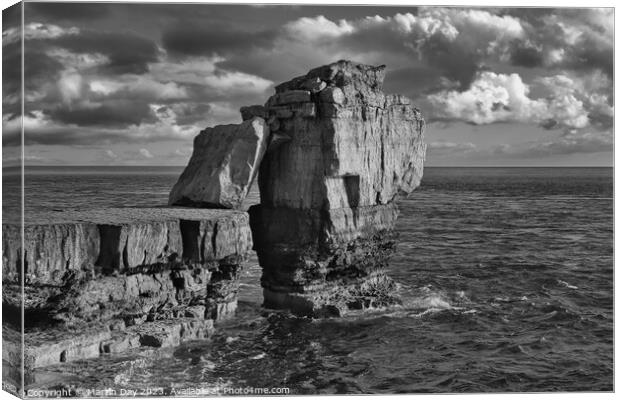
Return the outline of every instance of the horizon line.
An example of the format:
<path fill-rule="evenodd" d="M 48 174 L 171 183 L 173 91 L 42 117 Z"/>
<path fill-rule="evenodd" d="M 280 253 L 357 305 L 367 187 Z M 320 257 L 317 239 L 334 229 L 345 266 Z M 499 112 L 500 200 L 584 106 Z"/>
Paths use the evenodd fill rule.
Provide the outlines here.
<path fill-rule="evenodd" d="M 592 165 L 594 166 L 582 165 L 578 166 L 572 165 L 530 165 L 526 166 L 522 165 L 430 165 L 423 168 L 614 168 L 614 165 Z M 24 167 L 40 167 L 44 168 L 55 167 L 107 167 L 112 168 L 135 167 L 185 167 L 188 165 L 144 165 L 140 164 L 130 165 L 111 165 L 89 164 L 51 164 L 29 165 L 25 164 Z M 21 164 L 4 166 L 1 168 L 18 168 L 22 166 Z"/>

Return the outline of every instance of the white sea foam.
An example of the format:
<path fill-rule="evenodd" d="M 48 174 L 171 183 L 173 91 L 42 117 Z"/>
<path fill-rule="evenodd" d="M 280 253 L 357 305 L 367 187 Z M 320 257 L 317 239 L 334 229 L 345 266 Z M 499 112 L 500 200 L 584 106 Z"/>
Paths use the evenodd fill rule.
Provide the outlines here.
<path fill-rule="evenodd" d="M 558 280 L 558 283 L 561 285 L 565 286 L 567 288 L 576 290 L 579 289 L 578 287 L 570 284 L 565 281 L 561 280 Z"/>
<path fill-rule="evenodd" d="M 267 354 L 263 352 L 255 356 L 249 358 L 252 360 L 258 360 L 264 358 L 266 355 Z"/>

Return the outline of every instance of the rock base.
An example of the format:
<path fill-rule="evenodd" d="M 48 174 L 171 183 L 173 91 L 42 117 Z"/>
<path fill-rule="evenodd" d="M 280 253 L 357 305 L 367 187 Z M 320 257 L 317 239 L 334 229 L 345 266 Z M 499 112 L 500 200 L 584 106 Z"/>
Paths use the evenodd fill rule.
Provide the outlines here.
<path fill-rule="evenodd" d="M 389 205 L 344 211 L 340 210 L 330 213 L 319 213 L 287 209 L 271 209 L 258 205 L 250 208 L 251 224 L 254 233 L 256 250 L 263 270 L 261 281 L 264 292 L 264 307 L 289 310 L 295 314 L 316 317 L 342 316 L 350 310 L 356 310 L 383 307 L 400 303 L 395 284 L 386 272 L 390 256 L 394 250 L 396 236 L 390 228 L 398 213 L 396 205 Z M 330 234 L 335 227 L 340 231 L 339 238 Z M 285 215 L 279 219 L 273 215 Z"/>

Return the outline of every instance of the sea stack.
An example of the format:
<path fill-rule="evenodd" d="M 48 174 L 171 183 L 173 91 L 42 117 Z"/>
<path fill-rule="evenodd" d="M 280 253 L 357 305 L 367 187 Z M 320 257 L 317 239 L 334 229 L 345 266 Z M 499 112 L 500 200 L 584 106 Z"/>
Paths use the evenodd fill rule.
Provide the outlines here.
<path fill-rule="evenodd" d="M 422 176 L 426 147 L 423 141 L 425 122 L 420 112 L 404 96 L 384 94 L 382 89 L 386 66 L 375 67 L 346 61 L 340 61 L 310 71 L 305 75 L 279 85 L 264 107 L 249 107 L 243 111 L 254 110 L 267 119 L 271 132 L 271 143 L 260 165 L 259 184 L 261 203 L 250 208 L 250 220 L 256 252 L 263 270 L 262 281 L 265 307 L 287 309 L 296 314 L 314 316 L 332 316 L 345 314 L 347 310 L 381 306 L 398 303 L 394 282 L 386 275 L 386 266 L 394 246 L 394 226 L 398 213 L 397 196 L 408 194 L 418 186 Z"/>

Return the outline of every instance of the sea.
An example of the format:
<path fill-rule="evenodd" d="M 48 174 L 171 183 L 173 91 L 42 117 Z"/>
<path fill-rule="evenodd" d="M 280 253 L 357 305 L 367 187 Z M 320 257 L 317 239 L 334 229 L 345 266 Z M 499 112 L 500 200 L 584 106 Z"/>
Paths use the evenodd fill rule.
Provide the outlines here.
<path fill-rule="evenodd" d="M 191 342 L 169 350 L 143 350 L 37 369 L 31 388 L 78 387 L 95 390 L 109 390 L 108 394 L 152 394 L 185 395 L 210 393 L 225 394 L 257 394 L 267 390 L 274 394 L 436 393 L 612 391 L 613 383 L 613 168 L 440 168 L 426 167 L 420 188 L 399 202 L 401 212 L 397 225 L 400 240 L 388 270 L 398 284 L 404 305 L 329 319 L 298 318 L 284 312 L 262 308 L 261 269 L 254 256 L 244 268 L 237 317 L 220 324 L 212 340 Z M 165 205 L 169 191 L 183 169 L 179 167 L 28 167 L 25 176 L 26 211 Z M 3 175 L 3 215 L 9 219 L 19 217 L 19 176 L 9 171 Z M 258 203 L 260 197 L 254 187 L 246 204 Z"/>

